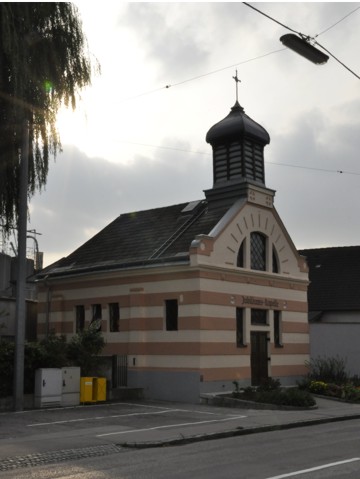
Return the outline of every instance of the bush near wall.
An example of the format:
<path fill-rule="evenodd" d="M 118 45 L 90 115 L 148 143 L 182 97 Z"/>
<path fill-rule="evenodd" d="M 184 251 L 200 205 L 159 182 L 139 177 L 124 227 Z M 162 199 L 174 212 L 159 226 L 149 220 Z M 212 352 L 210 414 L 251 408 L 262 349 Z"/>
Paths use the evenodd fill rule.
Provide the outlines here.
<path fill-rule="evenodd" d="M 269 378 L 258 386 L 254 387 L 239 388 L 239 384 L 235 381 L 235 390 L 232 395 L 235 398 L 247 401 L 252 401 L 267 404 L 282 406 L 303 407 L 305 408 L 315 406 L 316 402 L 312 396 L 308 391 L 300 389 L 296 387 L 286 388 L 282 388 L 279 380 L 271 378 Z"/>
<path fill-rule="evenodd" d="M 24 394 L 30 394 L 34 392 L 35 373 L 36 369 L 43 368 L 58 368 L 72 366 L 80 366 L 82 375 L 97 375 L 101 361 L 98 357 L 106 344 L 101 333 L 93 329 L 90 329 L 76 335 L 67 343 L 65 336 L 58 336 L 54 334 L 50 334 L 48 338 L 39 342 L 29 343 L 25 343 L 24 352 Z M 0 397 L 5 397 L 13 395 L 13 374 L 14 368 L 15 346 L 14 342 L 6 340 L 0 340 Z"/>
<path fill-rule="evenodd" d="M 334 357 L 318 357 L 313 359 L 307 363 L 309 370 L 307 377 L 298 384 L 300 388 L 311 392 L 311 393 L 345 400 L 353 402 L 360 402 L 360 381 L 358 377 L 349 377 L 346 368 L 346 360 L 338 356 Z"/>

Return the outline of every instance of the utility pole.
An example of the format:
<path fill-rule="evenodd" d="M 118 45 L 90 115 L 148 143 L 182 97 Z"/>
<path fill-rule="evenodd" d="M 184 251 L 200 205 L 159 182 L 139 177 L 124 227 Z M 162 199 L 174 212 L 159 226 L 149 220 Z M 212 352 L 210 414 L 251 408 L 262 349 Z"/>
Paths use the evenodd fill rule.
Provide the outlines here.
<path fill-rule="evenodd" d="M 17 266 L 16 297 L 16 325 L 15 348 L 14 371 L 14 410 L 19 411 L 23 410 L 24 388 L 24 358 L 26 309 L 26 248 L 27 226 L 27 206 L 28 184 L 29 131 L 29 124 L 28 120 L 24 120 L 23 127 L 23 134 L 20 163 L 19 205 L 18 226 L 18 243 Z"/>

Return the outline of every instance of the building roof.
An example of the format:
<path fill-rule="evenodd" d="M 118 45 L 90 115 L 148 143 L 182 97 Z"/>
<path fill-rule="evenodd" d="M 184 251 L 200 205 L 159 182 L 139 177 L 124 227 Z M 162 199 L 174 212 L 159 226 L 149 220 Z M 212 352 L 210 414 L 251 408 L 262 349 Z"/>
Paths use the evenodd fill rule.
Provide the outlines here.
<path fill-rule="evenodd" d="M 249 137 L 265 145 L 270 143 L 270 137 L 268 133 L 260 124 L 256 122 L 246 114 L 242 106 L 237 101 L 231 109 L 230 113 L 222 120 L 211 127 L 206 136 L 206 141 L 211 144 L 223 143 L 226 139 L 230 140 L 234 138 L 237 139 L 243 137 Z"/>
<path fill-rule="evenodd" d="M 125 267 L 159 264 L 166 262 L 188 262 L 191 243 L 198 234 L 208 234 L 228 210 L 226 206 L 208 209 L 207 200 L 201 200 L 137 212 L 122 214 L 93 237 L 68 256 L 43 270 L 39 277 L 43 277 L 49 274 L 57 276 L 80 273 L 87 271 L 99 271 Z"/>
<path fill-rule="evenodd" d="M 308 292 L 309 312 L 322 311 L 360 310 L 360 246 L 350 246 L 348 247 L 336 247 L 300 250 L 299 253 L 307 258 L 309 269 L 309 277 L 310 283 Z"/>

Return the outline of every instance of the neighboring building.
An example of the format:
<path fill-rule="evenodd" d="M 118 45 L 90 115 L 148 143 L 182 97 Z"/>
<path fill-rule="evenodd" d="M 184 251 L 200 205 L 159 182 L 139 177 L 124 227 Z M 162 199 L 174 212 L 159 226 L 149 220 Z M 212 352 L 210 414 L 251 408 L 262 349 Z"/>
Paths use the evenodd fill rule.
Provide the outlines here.
<path fill-rule="evenodd" d="M 0 252 L 0 339 L 15 340 L 16 324 L 16 258 L 4 253 Z M 26 291 L 25 295 L 26 299 L 26 312 L 25 335 L 27 340 L 32 341 L 36 339 L 36 328 L 37 311 L 36 288 L 34 280 L 34 261 L 27 258 L 27 274 Z"/>
<path fill-rule="evenodd" d="M 296 379 L 306 374 L 305 362 L 309 359 L 309 342 L 307 312 L 308 271 L 305 259 L 298 254 L 273 204 L 275 192 L 265 186 L 264 148 L 271 140 L 266 130 L 246 115 L 237 101 L 229 115 L 210 129 L 206 138 L 213 148 L 213 187 L 205 192 L 205 198 L 197 201 L 121 215 L 91 239 L 67 257 L 43 271 L 39 278 L 39 301 L 38 332 L 40 336 L 51 330 L 71 336 L 96 320 L 106 339 L 105 356 L 115 356 L 114 367 L 122 360 L 127 364 L 127 386 L 144 388 L 145 397 L 197 402 L 201 393 L 233 389 L 232 381 L 237 380 L 241 385 L 258 384 L 269 376 L 280 379 L 283 384 L 294 384 Z"/>
<path fill-rule="evenodd" d="M 311 358 L 324 357 L 330 358 L 337 356 L 347 361 L 347 368 L 350 375 L 360 375 L 360 246 L 350 246 L 348 247 L 336 247 L 300 250 L 300 254 L 306 257 L 309 265 L 309 275 L 310 283 L 308 295 L 309 309 L 310 341 L 310 348 Z"/>

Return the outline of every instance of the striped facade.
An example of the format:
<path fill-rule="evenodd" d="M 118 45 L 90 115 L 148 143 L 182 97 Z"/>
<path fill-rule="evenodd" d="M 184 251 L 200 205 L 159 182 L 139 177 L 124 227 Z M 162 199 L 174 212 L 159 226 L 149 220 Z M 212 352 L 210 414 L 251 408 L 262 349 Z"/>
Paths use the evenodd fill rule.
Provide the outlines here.
<path fill-rule="evenodd" d="M 207 235 L 197 234 L 191 243 L 186 260 L 177 263 L 167 262 L 76 273 L 50 278 L 39 283 L 38 335 L 44 335 L 49 329 L 70 336 L 76 333 L 76 311 L 79 306 L 83 308 L 85 325 L 89 324 L 93 316 L 94 305 L 101 305 L 101 328 L 106 341 L 104 356 L 126 356 L 128 368 L 128 386 L 143 388 L 146 396 L 151 398 L 197 402 L 201 393 L 231 390 L 235 380 L 244 385 L 254 384 L 254 363 L 252 338 L 261 332 L 266 340 L 267 376 L 280 379 L 282 384 L 292 384 L 307 372 L 305 364 L 309 357 L 309 334 L 307 316 L 307 300 L 308 272 L 306 262 L 297 252 L 273 205 L 273 191 L 250 185 L 245 196 L 234 203 Z M 260 233 L 265 239 L 266 268 L 262 270 L 252 269 L 252 233 Z M 111 310 L 114 304 L 119 307 L 119 318 L 115 330 L 111 325 Z M 241 267 L 238 260 L 240 249 L 243 256 Z"/>

